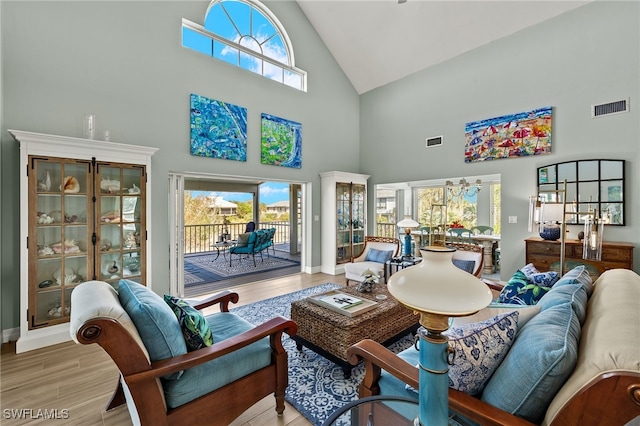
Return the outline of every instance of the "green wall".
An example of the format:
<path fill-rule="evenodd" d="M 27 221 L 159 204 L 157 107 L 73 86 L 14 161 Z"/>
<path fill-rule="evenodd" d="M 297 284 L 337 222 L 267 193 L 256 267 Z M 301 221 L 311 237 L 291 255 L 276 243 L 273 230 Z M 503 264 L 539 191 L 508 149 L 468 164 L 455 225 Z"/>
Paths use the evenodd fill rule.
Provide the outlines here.
<path fill-rule="evenodd" d="M 87 113 L 97 114 L 98 135 L 108 128 L 113 142 L 159 147 L 159 151 L 152 157 L 152 229 L 154 246 L 152 264 L 153 289 L 158 292 L 168 292 L 168 173 L 172 170 L 258 177 L 311 183 L 316 190 L 312 192 L 313 214 L 320 214 L 319 172 L 331 170 L 359 171 L 359 110 L 358 95 L 296 3 L 292 1 L 265 2 L 286 29 L 292 41 L 297 66 L 308 72 L 308 92 L 304 93 L 181 47 L 181 18 L 202 23 L 209 1 L 8 2 L 2 1 L 1 6 L 2 41 L 3 119 L 1 133 L 2 217 L 2 330 L 18 327 L 19 303 L 19 173 L 19 148 L 6 129 L 14 129 L 81 137 L 83 115 Z M 248 162 L 240 162 L 191 156 L 189 152 L 189 97 L 191 92 L 248 108 Z M 262 165 L 259 158 L 260 116 L 264 112 L 303 123 L 302 169 L 294 169 Z M 320 265 L 320 222 L 313 222 L 312 265 Z"/>
<path fill-rule="evenodd" d="M 501 174 L 502 188 L 502 278 L 507 279 L 524 264 L 525 254 L 524 239 L 535 234 L 527 232 L 528 196 L 536 194 L 536 167 L 558 162 L 594 158 L 626 159 L 626 227 L 607 227 L 604 240 L 633 242 L 636 246 L 635 271 L 639 271 L 640 225 L 638 220 L 640 177 L 638 172 L 640 139 L 640 2 L 606 2 L 596 1 L 550 20 L 363 95 L 360 100 L 361 173 L 371 174 L 370 184 L 496 174 Z M 466 164 L 463 159 L 465 123 L 538 108 L 553 106 L 552 154 Z M 631 112 L 591 119 L 591 105 L 630 98 Z M 444 146 L 425 149 L 425 137 L 444 135 Z M 517 216 L 518 224 L 508 224 L 508 216 Z"/>

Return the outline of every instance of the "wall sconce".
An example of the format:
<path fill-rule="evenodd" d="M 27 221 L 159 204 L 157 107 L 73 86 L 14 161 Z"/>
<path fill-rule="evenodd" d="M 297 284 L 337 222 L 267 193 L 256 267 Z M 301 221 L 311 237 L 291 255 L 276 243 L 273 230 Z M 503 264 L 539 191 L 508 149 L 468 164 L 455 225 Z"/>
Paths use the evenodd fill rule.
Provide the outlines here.
<path fill-rule="evenodd" d="M 397 225 L 400 228 L 404 228 L 405 232 L 404 245 L 404 256 L 412 256 L 411 243 L 411 229 L 419 226 L 419 223 L 412 219 L 410 215 L 405 215 L 405 218 L 398 222 Z"/>
<path fill-rule="evenodd" d="M 468 182 L 463 177 L 458 184 L 454 184 L 453 182 L 448 180 L 444 183 L 449 195 L 454 200 L 466 197 L 472 197 L 476 195 L 481 190 L 482 184 L 481 179 L 477 179 L 474 185 Z"/>

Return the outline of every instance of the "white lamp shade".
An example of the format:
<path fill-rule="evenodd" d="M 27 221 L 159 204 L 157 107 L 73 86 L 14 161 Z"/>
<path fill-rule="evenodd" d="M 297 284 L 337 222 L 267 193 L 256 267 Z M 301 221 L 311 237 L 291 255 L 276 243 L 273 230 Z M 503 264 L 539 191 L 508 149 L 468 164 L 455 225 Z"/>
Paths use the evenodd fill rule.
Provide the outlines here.
<path fill-rule="evenodd" d="M 403 228 L 415 228 L 419 226 L 420 224 L 407 215 L 407 216 L 403 219 L 397 223 L 397 226 Z"/>
<path fill-rule="evenodd" d="M 488 286 L 472 274 L 467 273 L 453 265 L 452 260 L 455 249 L 444 247 L 428 247 L 421 250 L 423 261 L 416 265 L 394 273 L 389 279 L 387 287 L 390 293 L 400 302 L 406 306 L 417 311 L 452 317 L 471 315 L 487 306 L 492 301 L 492 294 Z"/>
<path fill-rule="evenodd" d="M 543 203 L 541 212 L 542 216 L 541 220 L 544 222 L 564 222 L 564 213 L 562 204 L 552 203 Z"/>

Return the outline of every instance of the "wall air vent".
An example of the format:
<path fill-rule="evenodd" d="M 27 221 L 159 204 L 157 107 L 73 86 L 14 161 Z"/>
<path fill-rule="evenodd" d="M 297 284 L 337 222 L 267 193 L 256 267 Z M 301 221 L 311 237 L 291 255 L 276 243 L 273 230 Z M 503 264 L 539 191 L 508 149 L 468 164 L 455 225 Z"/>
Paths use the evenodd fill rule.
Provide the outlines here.
<path fill-rule="evenodd" d="M 426 138 L 426 148 L 434 147 L 439 146 L 443 144 L 443 137 L 442 135 L 440 136 Z"/>
<path fill-rule="evenodd" d="M 621 113 L 629 111 L 629 99 L 622 99 L 624 100 L 615 101 L 596 105 L 592 105 L 592 118 L 600 117 L 602 116 Z"/>

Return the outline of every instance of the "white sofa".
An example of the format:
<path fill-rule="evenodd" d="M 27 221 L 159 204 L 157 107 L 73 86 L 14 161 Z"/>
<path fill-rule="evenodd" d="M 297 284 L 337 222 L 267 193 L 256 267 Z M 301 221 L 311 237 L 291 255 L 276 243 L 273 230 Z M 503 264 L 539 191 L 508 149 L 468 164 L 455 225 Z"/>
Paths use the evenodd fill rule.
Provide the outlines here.
<path fill-rule="evenodd" d="M 391 252 L 387 260 L 398 255 L 400 248 L 400 241 L 396 238 L 366 236 L 364 249 L 362 253 L 351 262 L 344 265 L 346 285 L 348 286 L 350 280 L 360 282 L 362 279 L 362 274 L 365 270 L 369 269 L 374 272 L 386 282 L 387 274 L 385 262 L 380 262 L 369 260 L 371 257 L 371 250 L 376 250 L 387 253 Z"/>

